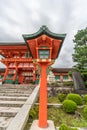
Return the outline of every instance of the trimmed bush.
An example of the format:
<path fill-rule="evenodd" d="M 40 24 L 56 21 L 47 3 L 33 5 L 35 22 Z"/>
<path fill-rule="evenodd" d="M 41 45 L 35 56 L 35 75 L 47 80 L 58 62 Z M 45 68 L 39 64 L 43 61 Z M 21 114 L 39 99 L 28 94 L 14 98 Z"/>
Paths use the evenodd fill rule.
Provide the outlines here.
<path fill-rule="evenodd" d="M 85 95 L 84 96 L 84 101 L 87 102 L 87 94 Z"/>
<path fill-rule="evenodd" d="M 61 124 L 59 128 L 59 130 L 69 130 L 69 127 L 65 124 Z"/>
<path fill-rule="evenodd" d="M 85 106 L 83 111 L 83 115 L 86 120 L 87 118 L 87 106 Z"/>
<path fill-rule="evenodd" d="M 77 105 L 82 105 L 82 99 L 80 95 L 78 94 L 74 94 L 72 93 L 67 95 L 67 99 L 74 101 Z"/>
<path fill-rule="evenodd" d="M 60 93 L 59 95 L 58 93 L 58 98 L 60 102 L 63 102 L 65 100 L 66 96 L 66 94 Z"/>
<path fill-rule="evenodd" d="M 68 126 L 65 124 L 61 124 L 59 128 L 59 130 L 79 130 L 76 128 L 72 128 Z"/>
<path fill-rule="evenodd" d="M 64 100 L 63 104 L 63 108 L 65 112 L 73 114 L 73 112 L 74 114 L 76 109 L 77 111 L 77 105 L 74 101 L 70 100 Z"/>

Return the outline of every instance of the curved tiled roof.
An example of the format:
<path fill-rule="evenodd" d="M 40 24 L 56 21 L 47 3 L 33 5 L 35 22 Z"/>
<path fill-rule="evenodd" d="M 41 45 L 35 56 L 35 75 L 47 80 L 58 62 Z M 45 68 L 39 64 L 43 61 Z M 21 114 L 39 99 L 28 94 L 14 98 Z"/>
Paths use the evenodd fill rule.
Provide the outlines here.
<path fill-rule="evenodd" d="M 61 72 L 66 72 L 66 73 L 73 70 L 71 69 L 73 68 L 52 68 L 53 73 L 54 72 L 63 73 Z"/>
<path fill-rule="evenodd" d="M 40 27 L 39 31 L 35 32 L 37 33 L 30 34 L 26 34 L 22 35 L 25 40 L 28 40 L 36 38 L 44 34 L 46 34 L 46 35 L 56 39 L 64 40 L 64 39 L 66 35 L 67 34 L 57 34 L 50 31 L 47 26 L 43 25 L 44 26 Z"/>
<path fill-rule="evenodd" d="M 44 26 L 40 27 L 39 31 L 35 32 L 37 33 L 31 34 L 26 34 L 22 35 L 25 41 L 30 52 L 32 56 L 33 57 L 32 53 L 31 52 L 31 50 L 27 42 L 27 40 L 31 40 L 39 37 L 45 34 L 46 35 L 52 38 L 57 40 L 61 40 L 61 44 L 57 55 L 56 58 L 57 58 L 59 53 L 62 46 L 62 44 L 65 38 L 66 34 L 57 34 L 50 31 L 47 27 L 43 25 Z M 32 44 L 32 46 L 33 46 L 33 45 Z M 56 45 L 55 44 L 55 46 L 56 46 Z"/>

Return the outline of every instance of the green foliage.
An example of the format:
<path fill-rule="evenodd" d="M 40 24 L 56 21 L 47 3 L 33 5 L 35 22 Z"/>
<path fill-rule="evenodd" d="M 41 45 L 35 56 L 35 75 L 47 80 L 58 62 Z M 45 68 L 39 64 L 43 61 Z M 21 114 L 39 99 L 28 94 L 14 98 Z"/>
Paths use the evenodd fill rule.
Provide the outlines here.
<path fill-rule="evenodd" d="M 82 105 L 82 99 L 80 95 L 78 94 L 74 94 L 72 93 L 67 95 L 67 99 L 74 101 L 77 105 Z"/>
<path fill-rule="evenodd" d="M 83 111 L 83 115 L 86 120 L 87 118 L 87 106 L 85 106 Z"/>
<path fill-rule="evenodd" d="M 60 103 L 57 97 L 58 96 L 51 96 L 53 97 L 48 97 L 48 103 Z"/>
<path fill-rule="evenodd" d="M 73 114 L 71 113 L 75 113 L 75 110 L 77 110 L 77 105 L 74 101 L 70 100 L 64 100 L 63 104 L 63 108 L 65 111 L 65 112 Z"/>
<path fill-rule="evenodd" d="M 87 80 L 85 83 L 85 87 L 87 88 Z"/>
<path fill-rule="evenodd" d="M 62 85 L 67 86 L 73 86 L 73 82 L 71 81 L 66 81 L 62 83 L 64 84 Z"/>
<path fill-rule="evenodd" d="M 61 94 L 58 94 L 58 98 L 60 102 L 63 102 L 65 100 L 66 96 L 67 95 L 63 93 L 59 93 Z"/>
<path fill-rule="evenodd" d="M 61 108 L 62 109 L 57 109 L 59 108 L 52 106 L 54 107 L 49 107 L 48 110 L 48 120 L 53 120 L 55 125 L 55 126 L 59 127 L 61 124 L 65 124 L 69 126 L 76 127 L 87 127 L 87 120 L 83 118 L 82 113 L 83 112 L 82 108 L 78 109 L 78 111 L 79 111 L 81 115 L 81 119 L 75 118 L 75 115 L 67 113 Z"/>
<path fill-rule="evenodd" d="M 38 106 L 34 106 L 36 107 L 32 107 L 29 113 L 29 116 L 31 120 L 36 119 L 37 119 L 39 110 Z"/>
<path fill-rule="evenodd" d="M 77 127 L 87 127 L 87 121 L 82 115 L 83 109 L 82 108 L 78 109 L 81 115 L 81 120 L 77 118 L 74 118 L 76 117 L 72 114 L 69 114 L 63 111 L 65 110 L 61 109 L 57 109 L 59 108 L 52 106 L 54 107 L 50 106 L 52 107 L 48 107 L 48 120 L 53 120 L 56 127 L 59 127 L 62 123 L 68 125 L 68 126 Z M 30 117 L 29 115 L 28 121 L 24 130 L 29 130 L 31 125 L 33 121 L 33 120 L 38 119 L 38 117 L 34 119 L 30 119 Z M 36 105 L 35 104 L 33 108 L 34 108 L 35 111 L 38 107 Z M 74 128 L 74 130 L 78 130 L 76 129 Z M 37 114 L 38 116 L 38 111 Z"/>
<path fill-rule="evenodd" d="M 59 128 L 59 130 L 69 130 L 69 127 L 65 124 L 61 124 Z"/>
<path fill-rule="evenodd" d="M 74 40 L 73 40 L 75 44 L 75 46 L 74 50 L 75 50 L 73 55 L 72 56 L 74 63 L 75 61 L 77 65 L 73 68 L 77 70 L 79 70 L 82 74 L 82 78 L 83 76 L 84 81 L 87 81 L 87 27 L 86 29 L 78 31 L 76 35 L 74 36 Z M 80 71 L 84 70 L 85 72 L 85 73 Z"/>
<path fill-rule="evenodd" d="M 65 124 L 61 124 L 59 128 L 59 130 L 79 130 L 76 128 L 72 128 L 68 126 Z"/>
<path fill-rule="evenodd" d="M 87 79 L 87 69 L 86 68 L 81 70 L 80 69 L 81 75 L 85 82 Z"/>
<path fill-rule="evenodd" d="M 71 78 L 72 76 L 72 71 L 69 71 L 68 74 Z"/>
<path fill-rule="evenodd" d="M 87 94 L 85 95 L 84 96 L 84 101 L 87 102 Z"/>
<path fill-rule="evenodd" d="M 29 117 L 24 129 L 25 130 L 29 130 L 33 121 L 33 120 L 38 119 L 39 106 L 38 108 L 38 106 L 34 106 L 30 109 L 29 116 Z"/>

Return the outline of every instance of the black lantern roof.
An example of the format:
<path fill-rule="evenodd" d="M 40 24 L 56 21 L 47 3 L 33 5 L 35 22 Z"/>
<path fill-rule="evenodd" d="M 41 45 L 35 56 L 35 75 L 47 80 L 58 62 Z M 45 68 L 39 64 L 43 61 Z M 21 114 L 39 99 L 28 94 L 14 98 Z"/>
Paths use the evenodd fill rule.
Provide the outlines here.
<path fill-rule="evenodd" d="M 31 55 L 32 55 L 33 58 L 32 52 L 31 54 L 31 50 L 27 42 L 27 40 L 30 40 L 35 39 L 43 35 L 47 35 L 47 36 L 57 40 L 61 40 L 61 44 L 56 58 L 57 58 L 59 53 L 62 46 L 62 44 L 66 36 L 66 34 L 57 34 L 50 31 L 47 26 L 44 25 L 41 27 L 40 28 L 36 33 L 30 34 L 26 34 L 22 35 L 27 45 Z"/>
<path fill-rule="evenodd" d="M 26 40 L 34 39 L 44 34 L 52 38 L 62 40 L 63 41 L 66 35 L 67 34 L 57 34 L 50 31 L 47 26 L 43 25 L 44 26 L 40 27 L 39 31 L 35 32 L 37 33 L 30 34 L 26 34 L 22 35 L 26 42 Z"/>

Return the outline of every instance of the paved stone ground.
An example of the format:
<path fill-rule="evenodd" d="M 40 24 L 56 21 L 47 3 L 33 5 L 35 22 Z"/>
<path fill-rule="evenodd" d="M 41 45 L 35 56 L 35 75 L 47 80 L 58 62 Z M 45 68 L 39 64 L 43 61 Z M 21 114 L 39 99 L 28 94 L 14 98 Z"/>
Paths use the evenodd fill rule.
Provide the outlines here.
<path fill-rule="evenodd" d="M 9 124 L 19 111 L 20 109 L 28 98 L 29 96 L 32 92 L 35 87 L 36 86 L 22 85 L 7 85 L 3 84 L 5 85 L 0 85 L 0 130 L 6 130 L 6 128 L 7 128 Z"/>

